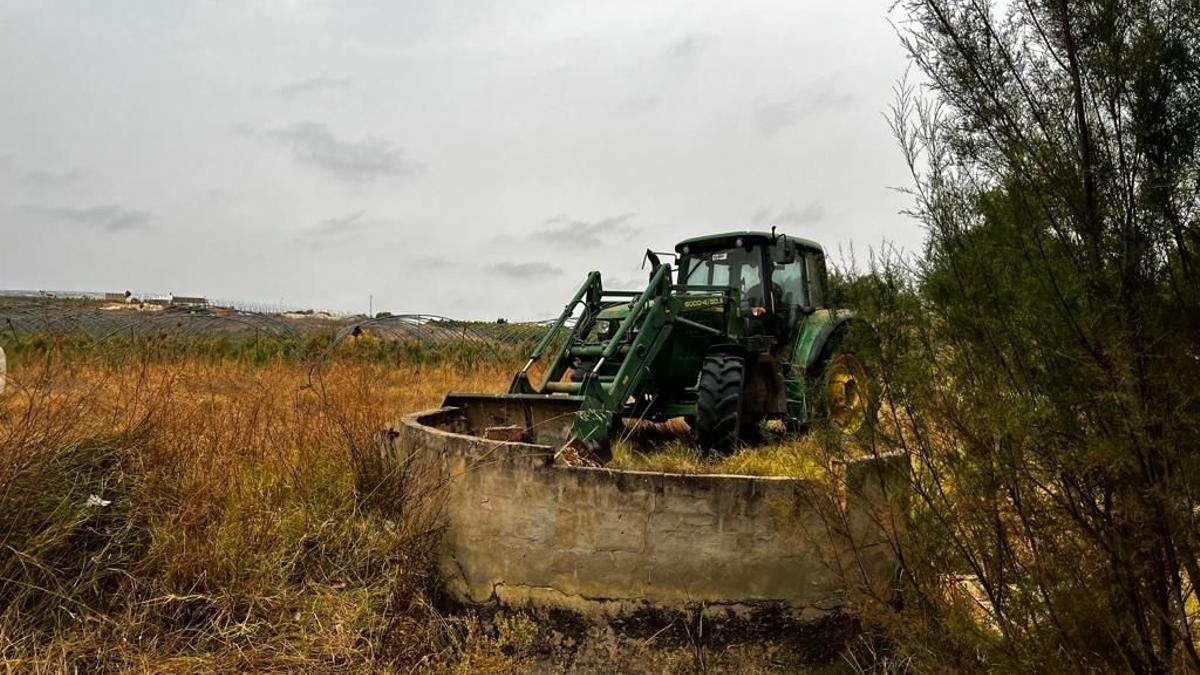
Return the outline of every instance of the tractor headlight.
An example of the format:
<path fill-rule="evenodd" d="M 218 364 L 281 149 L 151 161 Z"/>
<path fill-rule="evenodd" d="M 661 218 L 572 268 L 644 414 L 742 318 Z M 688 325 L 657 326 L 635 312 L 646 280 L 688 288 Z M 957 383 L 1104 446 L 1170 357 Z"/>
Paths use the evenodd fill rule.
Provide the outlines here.
<path fill-rule="evenodd" d="M 610 335 L 614 329 L 613 322 L 608 320 L 598 320 L 596 323 L 597 332 L 602 337 Z"/>

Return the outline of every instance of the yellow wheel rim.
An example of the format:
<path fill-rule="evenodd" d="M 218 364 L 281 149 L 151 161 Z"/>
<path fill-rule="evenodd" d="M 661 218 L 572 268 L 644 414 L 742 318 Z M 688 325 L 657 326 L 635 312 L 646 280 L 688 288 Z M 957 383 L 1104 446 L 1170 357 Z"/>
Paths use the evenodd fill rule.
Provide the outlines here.
<path fill-rule="evenodd" d="M 829 365 L 826 372 L 827 392 L 831 419 L 837 428 L 847 435 L 857 433 L 866 422 L 868 411 L 868 383 L 865 370 L 861 364 L 852 354 L 839 354 Z"/>

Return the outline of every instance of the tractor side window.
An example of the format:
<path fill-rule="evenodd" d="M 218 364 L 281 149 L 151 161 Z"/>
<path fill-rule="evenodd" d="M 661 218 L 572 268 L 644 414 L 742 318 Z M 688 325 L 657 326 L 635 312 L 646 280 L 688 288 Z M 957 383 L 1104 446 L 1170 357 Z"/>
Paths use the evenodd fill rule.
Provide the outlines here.
<path fill-rule="evenodd" d="M 815 307 L 823 307 L 826 301 L 825 292 L 828 283 L 824 256 L 816 252 L 805 254 L 804 259 L 809 271 L 809 289 L 811 300 L 811 305 Z"/>
<path fill-rule="evenodd" d="M 758 268 L 750 264 L 743 264 L 740 269 L 740 285 L 739 289 L 744 293 L 751 289 L 756 289 L 761 291 L 761 283 Z M 761 302 L 761 297 L 755 299 Z"/>
<path fill-rule="evenodd" d="M 778 289 L 783 305 L 788 306 L 796 305 L 801 306 L 807 304 L 805 291 L 803 270 L 804 258 L 798 256 L 794 262 L 787 264 L 775 264 L 772 273 L 772 282 Z"/>

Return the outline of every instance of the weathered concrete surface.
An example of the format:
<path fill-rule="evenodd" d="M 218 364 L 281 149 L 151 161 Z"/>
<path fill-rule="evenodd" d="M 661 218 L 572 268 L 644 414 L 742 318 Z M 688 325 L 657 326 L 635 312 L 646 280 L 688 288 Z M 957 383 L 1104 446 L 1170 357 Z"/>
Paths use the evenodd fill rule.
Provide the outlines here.
<path fill-rule="evenodd" d="M 766 607 L 803 621 L 819 619 L 841 608 L 850 590 L 865 586 L 880 591 L 894 575 L 894 561 L 880 526 L 890 518 L 886 494 L 905 468 L 893 458 L 847 464 L 844 493 L 834 496 L 814 482 L 784 478 L 649 473 L 555 465 L 549 445 L 491 440 L 474 435 L 487 427 L 529 421 L 527 440 L 556 439 L 563 424 L 558 410 L 540 411 L 505 402 L 469 401 L 462 408 L 450 407 L 410 415 L 390 436 L 392 457 L 420 464 L 445 479 L 444 516 L 447 529 L 440 566 L 449 591 L 463 602 L 567 608 L 590 616 L 625 614 L 648 608 L 675 610 L 700 606 L 711 612 L 745 615 Z"/>

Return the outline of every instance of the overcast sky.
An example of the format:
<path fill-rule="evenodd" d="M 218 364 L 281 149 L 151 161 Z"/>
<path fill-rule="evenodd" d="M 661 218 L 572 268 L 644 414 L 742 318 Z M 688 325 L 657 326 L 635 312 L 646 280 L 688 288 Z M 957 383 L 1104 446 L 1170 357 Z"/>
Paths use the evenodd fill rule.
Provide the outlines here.
<path fill-rule="evenodd" d="M 685 236 L 730 229 L 779 227 L 781 231 L 822 241 L 831 254 L 852 243 L 859 253 L 886 240 L 913 251 L 922 230 L 900 212 L 907 200 L 889 188 L 907 184 L 907 175 L 883 117 L 906 62 L 886 13 L 891 0 L 654 2 L 533 0 L 426 2 L 325 0 L 84 2 L 0 0 L 0 288 L 161 291 L 295 306 L 365 311 L 371 294 L 375 309 L 477 318 L 554 316 L 589 269 L 601 269 L 610 286 L 642 283 L 639 265 L 645 247 L 668 249 Z"/>

